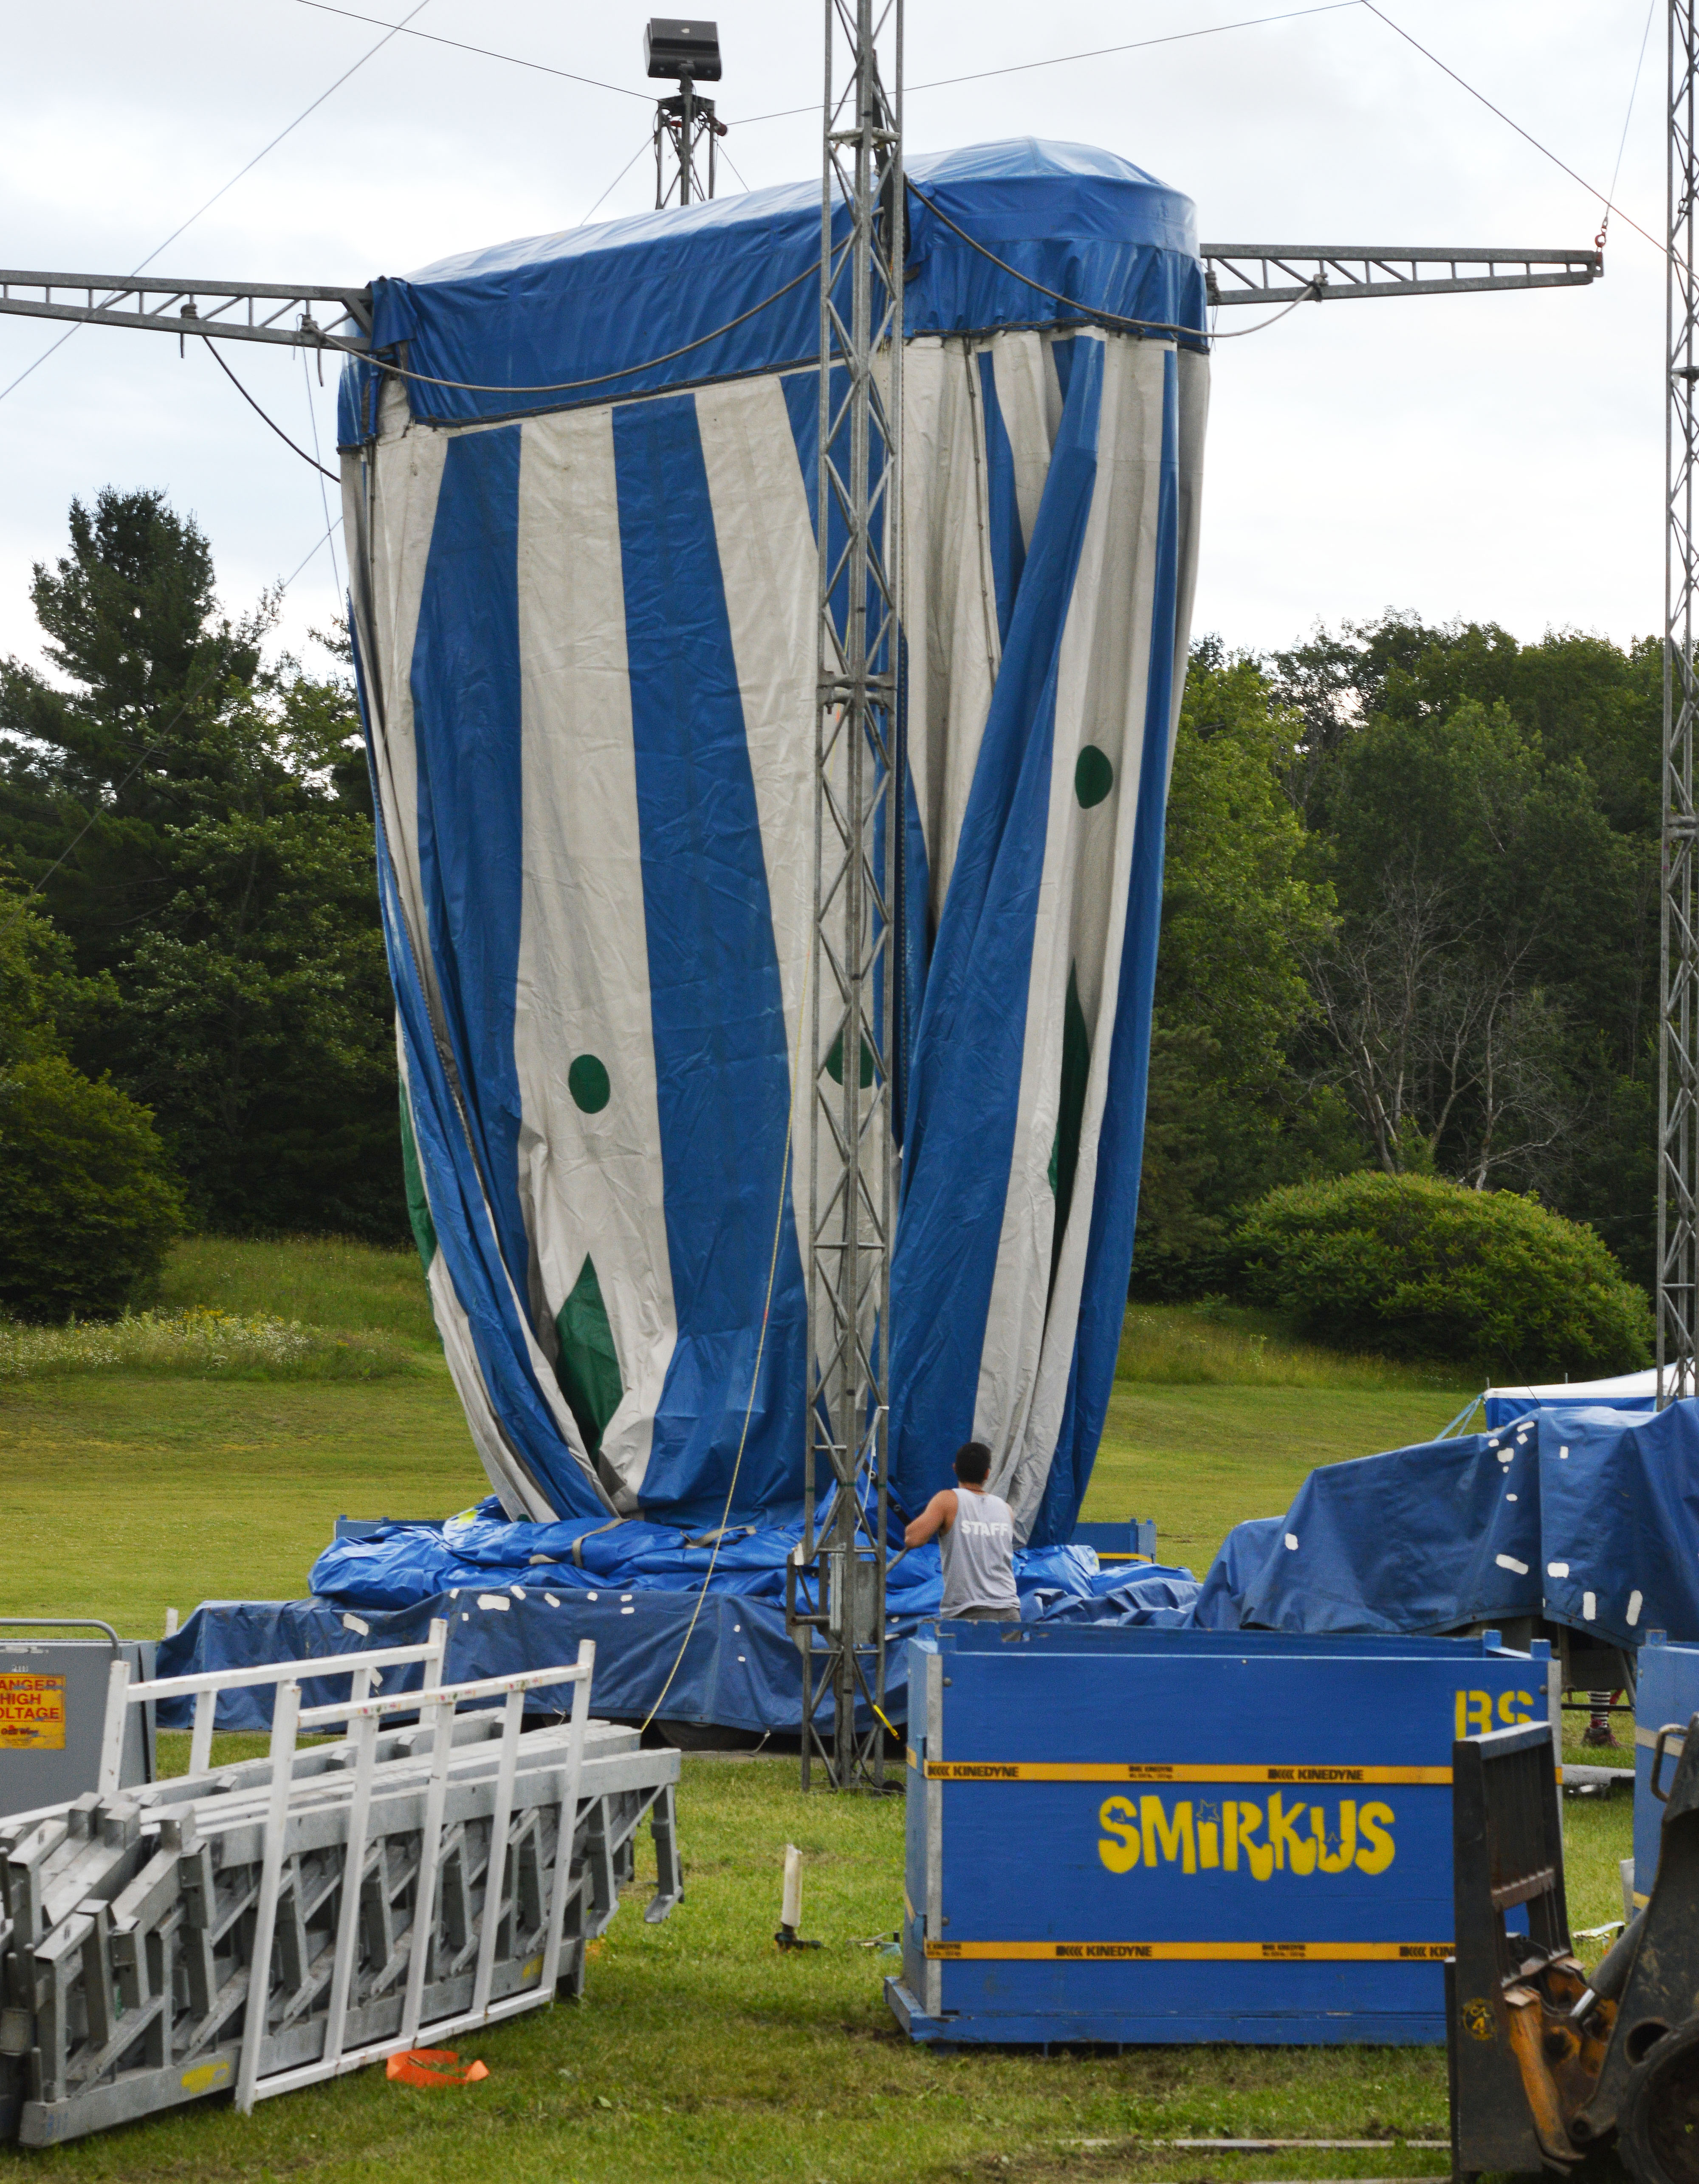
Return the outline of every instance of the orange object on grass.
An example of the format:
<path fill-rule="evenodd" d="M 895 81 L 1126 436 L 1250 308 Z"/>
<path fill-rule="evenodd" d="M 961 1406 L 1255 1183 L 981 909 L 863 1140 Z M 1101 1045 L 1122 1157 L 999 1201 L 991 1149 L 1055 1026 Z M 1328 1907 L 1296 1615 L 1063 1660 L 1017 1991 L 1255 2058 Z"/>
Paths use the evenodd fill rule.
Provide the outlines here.
<path fill-rule="evenodd" d="M 480 2059 L 461 2067 L 457 2051 L 415 2049 L 394 2054 L 387 2059 L 386 2075 L 390 2081 L 400 2081 L 428 2089 L 475 2082 L 489 2076 L 488 2069 Z"/>

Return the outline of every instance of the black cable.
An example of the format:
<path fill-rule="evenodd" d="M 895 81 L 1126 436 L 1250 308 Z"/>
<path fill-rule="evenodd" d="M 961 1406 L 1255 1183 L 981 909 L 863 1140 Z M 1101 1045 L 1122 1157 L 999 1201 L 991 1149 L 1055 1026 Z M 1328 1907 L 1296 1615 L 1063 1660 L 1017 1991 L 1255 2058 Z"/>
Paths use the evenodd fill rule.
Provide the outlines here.
<path fill-rule="evenodd" d="M 1203 328 L 1128 318 L 1067 296 L 1013 267 L 971 236 L 947 214 L 909 178 L 905 177 L 907 188 L 950 231 L 999 269 L 1030 287 L 1090 319 L 1104 323 L 1119 331 L 1154 332 L 1187 337 L 1201 341 L 1213 338 Z"/>
<path fill-rule="evenodd" d="M 203 336 L 205 345 L 215 361 L 243 398 L 269 427 L 288 446 L 323 476 L 340 483 L 339 475 L 328 470 L 295 443 L 262 408 L 224 360 L 211 336 Z"/>
<path fill-rule="evenodd" d="M 605 384 L 610 381 L 635 376 L 687 354 L 743 324 L 807 281 L 819 277 L 819 260 L 812 262 L 789 281 L 728 322 L 666 354 L 606 373 L 572 382 L 540 385 L 497 385 L 461 382 L 422 373 L 389 362 L 376 362 L 376 369 L 405 379 L 457 390 L 505 394 L 538 394 L 570 392 Z M 840 259 L 848 245 L 840 245 Z"/>

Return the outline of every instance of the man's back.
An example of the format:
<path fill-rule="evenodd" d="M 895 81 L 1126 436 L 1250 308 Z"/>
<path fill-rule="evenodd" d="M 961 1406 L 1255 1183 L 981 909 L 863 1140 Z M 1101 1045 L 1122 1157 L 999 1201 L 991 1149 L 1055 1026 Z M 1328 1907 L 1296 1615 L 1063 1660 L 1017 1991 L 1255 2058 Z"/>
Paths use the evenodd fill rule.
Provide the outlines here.
<path fill-rule="evenodd" d="M 942 1613 L 945 1617 L 959 1616 L 974 1610 L 1002 1614 L 1019 1610 L 1019 1596 L 1013 1574 L 1014 1529 L 1012 1511 L 1000 1497 L 964 1487 L 956 1491 L 956 1515 L 940 1536 L 944 1585 Z"/>

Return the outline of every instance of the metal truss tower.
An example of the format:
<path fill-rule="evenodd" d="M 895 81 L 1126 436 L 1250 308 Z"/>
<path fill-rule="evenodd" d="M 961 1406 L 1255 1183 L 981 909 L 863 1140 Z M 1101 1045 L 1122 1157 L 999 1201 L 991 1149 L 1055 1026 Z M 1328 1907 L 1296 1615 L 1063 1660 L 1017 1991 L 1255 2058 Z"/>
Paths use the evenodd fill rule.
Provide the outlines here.
<path fill-rule="evenodd" d="M 802 1134 L 808 1164 L 808 1351 L 804 1535 L 792 1566 L 791 1621 L 803 1656 L 802 1785 L 819 1761 L 833 1788 L 883 1787 L 891 1250 L 895 1206 L 892 1106 L 900 1009 L 897 844 L 902 811 L 892 785 L 903 778 L 899 639 L 903 333 L 902 1 L 826 0 L 817 521 L 819 579 L 815 774 L 816 890 L 810 983 L 810 1122 Z"/>
<path fill-rule="evenodd" d="M 1699 573 L 1693 534 L 1699 287 L 1696 286 L 1696 74 L 1699 72 L 1699 31 L 1695 0 L 1670 0 L 1668 23 L 1665 643 L 1663 671 L 1657 1248 L 1658 1402 L 1696 1394 L 1696 1350 L 1699 1334 L 1699 941 L 1695 922 L 1695 855 L 1699 822 L 1694 802 L 1695 615 Z"/>

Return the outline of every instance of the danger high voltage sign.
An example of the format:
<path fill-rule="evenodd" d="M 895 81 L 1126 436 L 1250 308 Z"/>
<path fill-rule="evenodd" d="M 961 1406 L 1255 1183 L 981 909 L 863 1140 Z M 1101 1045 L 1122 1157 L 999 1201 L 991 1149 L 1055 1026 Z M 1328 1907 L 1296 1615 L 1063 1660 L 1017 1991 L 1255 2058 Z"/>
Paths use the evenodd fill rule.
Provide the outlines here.
<path fill-rule="evenodd" d="M 0 1750 L 41 1749 L 61 1751 L 65 1748 L 65 1680 L 64 1676 L 0 1670 Z"/>

